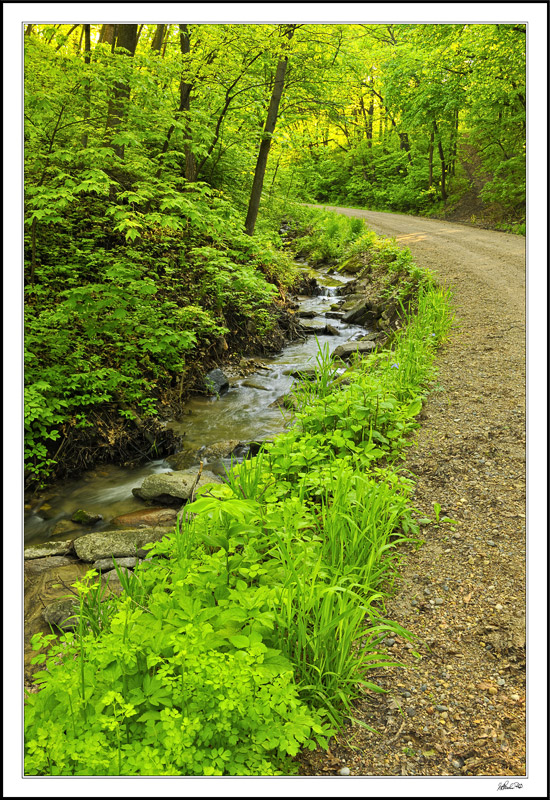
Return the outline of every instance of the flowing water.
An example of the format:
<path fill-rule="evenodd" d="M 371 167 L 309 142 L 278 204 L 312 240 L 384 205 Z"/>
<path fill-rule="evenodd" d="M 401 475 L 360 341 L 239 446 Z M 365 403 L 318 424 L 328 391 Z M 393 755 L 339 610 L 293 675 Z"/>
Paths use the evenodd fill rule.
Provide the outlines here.
<path fill-rule="evenodd" d="M 182 436 L 185 449 L 197 449 L 220 441 L 233 440 L 247 441 L 268 439 L 285 430 L 289 423 L 289 412 L 273 405 L 274 401 L 289 392 L 294 382 L 291 372 L 314 366 L 319 349 L 328 346 L 331 352 L 340 344 L 365 334 L 364 328 L 325 318 L 324 313 L 339 299 L 342 286 L 352 278 L 331 279 L 326 273 L 320 272 L 316 275 L 321 293 L 313 297 L 299 298 L 301 311 L 314 312 L 314 317 L 300 320 L 306 326 L 320 327 L 330 323 L 341 335 L 310 335 L 284 348 L 281 354 L 258 361 L 263 367 L 253 374 L 230 381 L 230 389 L 218 398 L 193 397 L 186 405 L 180 420 L 169 423 L 170 427 Z M 66 539 L 107 527 L 114 516 L 143 508 L 143 503 L 132 495 L 132 488 L 140 486 L 146 476 L 154 473 L 172 471 L 170 466 L 165 460 L 156 460 L 135 469 L 107 465 L 88 472 L 77 480 L 58 482 L 45 501 L 39 498 L 31 509 L 27 507 L 25 517 L 25 543 L 39 543 L 50 540 L 56 523 L 71 516 L 79 508 L 103 515 L 103 520 L 95 525 L 52 537 Z M 217 465 L 220 470 L 229 460 Z"/>

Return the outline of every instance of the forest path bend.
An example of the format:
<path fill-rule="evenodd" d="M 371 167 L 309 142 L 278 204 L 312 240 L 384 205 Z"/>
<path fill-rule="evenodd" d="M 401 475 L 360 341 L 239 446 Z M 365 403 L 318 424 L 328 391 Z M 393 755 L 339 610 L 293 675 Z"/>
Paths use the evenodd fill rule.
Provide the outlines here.
<path fill-rule="evenodd" d="M 395 237 L 398 243 L 409 248 L 419 265 L 428 267 L 438 274 L 443 283 L 458 288 L 463 281 L 474 282 L 477 288 L 482 289 L 484 297 L 487 290 L 495 291 L 504 296 L 511 309 L 523 315 L 525 311 L 525 261 L 526 239 L 522 236 L 496 231 L 480 229 L 457 223 L 393 213 L 369 211 L 331 206 L 323 206 L 326 210 L 364 219 L 369 228 L 382 236 Z"/>
<path fill-rule="evenodd" d="M 455 223 L 394 214 L 324 206 L 328 210 L 363 218 L 369 227 L 409 248 L 418 265 L 428 267 L 453 293 L 455 327 L 437 357 L 438 376 L 421 412 L 422 425 L 403 465 L 414 473 L 416 486 L 413 501 L 418 511 L 433 519 L 435 502 L 456 524 L 430 525 L 422 530 L 424 545 L 410 548 L 401 562 L 393 596 L 386 602 L 386 615 L 419 637 L 414 646 L 397 636 L 387 640 L 388 655 L 411 668 L 388 667 L 375 680 L 389 692 L 385 695 L 366 694 L 355 715 L 378 733 L 353 725 L 330 746 L 330 758 L 317 752 L 302 759 L 303 774 L 336 774 L 345 763 L 352 775 L 525 775 L 525 238 L 511 234 L 482 230 Z"/>

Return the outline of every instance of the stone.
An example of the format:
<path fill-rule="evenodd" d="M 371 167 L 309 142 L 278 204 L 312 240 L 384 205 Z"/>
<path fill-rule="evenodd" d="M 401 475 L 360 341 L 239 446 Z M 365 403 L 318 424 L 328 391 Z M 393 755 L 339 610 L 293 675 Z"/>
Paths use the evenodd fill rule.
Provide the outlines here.
<path fill-rule="evenodd" d="M 283 375 L 289 375 L 294 378 L 301 379 L 314 380 L 316 376 L 316 372 L 315 368 L 311 367 L 305 367 L 299 370 L 293 369 L 284 370 Z"/>
<path fill-rule="evenodd" d="M 327 324 L 325 328 L 325 331 L 326 335 L 336 336 L 340 336 L 340 331 L 335 327 L 329 324 Z"/>
<path fill-rule="evenodd" d="M 379 309 L 373 310 L 373 306 L 366 298 L 353 305 L 349 310 L 345 312 L 342 318 L 342 321 L 349 324 L 351 323 L 364 326 L 374 323 L 380 316 Z"/>
<path fill-rule="evenodd" d="M 349 776 L 350 774 L 350 770 L 348 767 L 344 766 L 339 770 L 339 774 L 342 776 Z"/>
<path fill-rule="evenodd" d="M 75 552 L 82 561 L 93 562 L 103 558 L 141 556 L 147 555 L 147 551 L 141 549 L 147 543 L 160 541 L 163 537 L 171 532 L 171 528 L 142 529 L 133 529 L 122 531 L 104 531 L 85 535 L 78 538 L 74 541 Z"/>
<path fill-rule="evenodd" d="M 343 318 L 344 312 L 335 310 L 331 310 L 324 313 L 325 318 L 334 319 L 339 320 Z"/>
<path fill-rule="evenodd" d="M 355 261 L 353 258 L 349 260 L 342 263 L 339 268 L 340 271 L 346 273 L 351 274 L 355 274 L 363 270 L 365 265 L 359 261 Z"/>
<path fill-rule="evenodd" d="M 258 381 L 252 379 L 248 379 L 243 381 L 241 385 L 245 387 L 250 388 L 257 390 L 264 391 L 269 391 L 268 387 L 262 384 Z"/>
<path fill-rule="evenodd" d="M 181 506 L 181 501 L 188 501 L 197 476 L 197 470 L 181 470 L 179 471 L 153 474 L 145 478 L 141 486 L 132 489 L 133 495 L 144 500 L 156 500 L 167 504 L 176 503 Z M 203 470 L 196 487 L 197 489 L 211 483 L 218 484 L 222 481 L 209 470 Z"/>
<path fill-rule="evenodd" d="M 77 600 L 72 598 L 68 598 L 59 600 L 47 606 L 42 613 L 43 618 L 47 624 L 54 626 L 64 631 L 73 630 L 78 626 L 78 617 L 73 617 L 79 608 L 79 604 Z"/>
<path fill-rule="evenodd" d="M 307 319 L 311 319 L 315 318 L 318 314 L 314 311 L 310 310 L 305 310 L 301 311 L 297 311 L 295 315 L 297 317 Z"/>
<path fill-rule="evenodd" d="M 355 307 L 360 302 L 365 302 L 365 297 L 360 293 L 353 293 L 348 295 L 346 300 L 342 304 L 340 307 L 340 311 L 344 312 L 348 311 Z"/>
<path fill-rule="evenodd" d="M 270 407 L 276 407 L 285 408 L 289 410 L 295 410 L 298 404 L 297 400 L 292 393 L 288 393 L 279 397 L 274 401 L 270 405 Z"/>
<path fill-rule="evenodd" d="M 238 440 L 227 440 L 214 443 L 205 447 L 199 451 L 200 457 L 202 459 L 214 459 L 227 458 L 232 455 L 233 451 L 242 443 Z"/>
<path fill-rule="evenodd" d="M 37 575 L 43 572 L 73 564 L 77 564 L 78 562 L 75 558 L 67 556 L 48 556 L 46 557 L 26 560 L 24 563 L 24 571 L 25 575 Z"/>
<path fill-rule="evenodd" d="M 198 463 L 198 459 L 195 451 L 193 450 L 187 449 L 171 455 L 165 458 L 165 461 L 175 470 L 184 470 Z"/>
<path fill-rule="evenodd" d="M 106 573 L 104 579 L 110 584 L 117 583 L 121 584 L 119 574 L 115 569 Z M 121 568 L 120 572 L 124 575 L 128 577 L 132 574 L 132 570 L 125 568 Z"/>
<path fill-rule="evenodd" d="M 226 375 L 219 369 L 214 369 L 207 373 L 204 380 L 207 389 L 213 394 L 221 394 L 225 392 L 229 389 L 229 381 Z"/>
<path fill-rule="evenodd" d="M 43 558 L 49 556 L 65 556 L 73 551 L 73 541 L 51 541 L 36 545 L 30 545 L 24 548 L 24 560 L 30 559 Z"/>
<path fill-rule="evenodd" d="M 80 525 L 92 525 L 99 521 L 101 521 L 103 518 L 101 514 L 95 514 L 82 509 L 78 509 L 78 510 L 74 512 L 71 518 L 71 521 Z"/>
<path fill-rule="evenodd" d="M 332 354 L 333 358 L 341 358 L 345 360 L 349 359 L 356 352 L 360 354 L 365 354 L 373 351 L 377 346 L 371 341 L 356 341 L 354 342 L 347 342 L 337 347 Z"/>
<path fill-rule="evenodd" d="M 326 326 L 321 326 L 307 325 L 302 327 L 302 333 L 309 335 L 317 335 L 321 336 L 326 334 Z"/>
<path fill-rule="evenodd" d="M 52 538 L 54 536 L 63 535 L 78 530 L 78 525 L 67 519 L 62 519 L 56 523 L 52 530 L 51 534 Z"/>
<path fill-rule="evenodd" d="M 123 527 L 142 528 L 147 527 L 164 526 L 176 523 L 177 509 L 166 507 L 159 508 L 149 508 L 127 513 L 116 517 L 112 519 L 110 524 L 116 526 Z"/>
<path fill-rule="evenodd" d="M 102 574 L 101 579 L 102 583 L 107 586 L 109 590 L 115 594 L 120 595 L 123 589 L 123 586 L 117 572 L 114 569 L 106 573 Z M 127 577 L 132 575 L 131 570 L 123 567 L 122 571 Z"/>
<path fill-rule="evenodd" d="M 92 568 L 102 573 L 106 573 L 112 570 L 116 571 L 114 562 L 112 558 L 108 558 L 104 559 L 99 559 L 93 563 Z M 115 558 L 116 563 L 119 568 L 133 569 L 138 564 L 139 560 L 136 556 L 131 557 Z"/>

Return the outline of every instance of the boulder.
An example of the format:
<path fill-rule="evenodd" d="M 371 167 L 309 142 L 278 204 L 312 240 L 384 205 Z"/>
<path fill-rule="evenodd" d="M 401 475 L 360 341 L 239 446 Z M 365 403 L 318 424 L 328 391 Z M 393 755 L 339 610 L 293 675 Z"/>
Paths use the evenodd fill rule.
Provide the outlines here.
<path fill-rule="evenodd" d="M 360 302 L 365 302 L 365 296 L 359 293 L 354 293 L 349 295 L 348 295 L 346 300 L 341 304 L 340 309 L 341 311 L 345 312 L 350 310 Z"/>
<path fill-rule="evenodd" d="M 302 332 L 307 335 L 326 335 L 326 326 L 320 326 L 306 325 L 302 327 Z"/>
<path fill-rule="evenodd" d="M 106 558 L 104 559 L 99 559 L 93 563 L 92 568 L 102 573 L 106 573 L 114 569 L 116 575 L 115 565 L 112 558 Z M 132 569 L 139 563 L 139 559 L 135 556 L 129 557 L 115 558 L 116 563 L 119 568 Z"/>
<path fill-rule="evenodd" d="M 342 321 L 349 324 L 365 325 L 373 322 L 379 315 L 373 312 L 371 304 L 366 298 L 351 306 L 353 307 L 345 312 L 342 317 Z"/>
<path fill-rule="evenodd" d="M 73 541 L 52 541 L 37 545 L 30 545 L 24 548 L 24 560 L 30 559 L 43 558 L 49 556 L 63 556 L 73 552 Z"/>
<path fill-rule="evenodd" d="M 362 261 L 357 259 L 357 257 L 352 257 L 347 260 L 341 263 L 339 267 L 339 272 L 350 274 L 355 274 L 359 272 L 363 269 L 365 265 Z"/>
<path fill-rule="evenodd" d="M 325 329 L 326 335 L 336 336 L 340 336 L 340 331 L 335 327 L 329 324 L 327 324 Z"/>
<path fill-rule="evenodd" d="M 347 342 L 337 347 L 331 355 L 335 358 L 341 358 L 345 360 L 350 358 L 356 352 L 360 354 L 365 354 L 373 351 L 376 347 L 375 343 L 371 341 L 355 341 L 353 342 Z"/>
<path fill-rule="evenodd" d="M 165 458 L 166 462 L 175 470 L 184 470 L 198 463 L 196 451 L 187 449 L 171 455 Z"/>
<path fill-rule="evenodd" d="M 327 311 L 324 315 L 326 318 L 335 319 L 339 320 L 343 318 L 345 312 L 341 311 L 331 310 L 333 311 Z"/>
<path fill-rule="evenodd" d="M 164 526 L 176 523 L 177 512 L 174 508 L 166 507 L 144 509 L 117 516 L 111 520 L 111 525 L 122 527 L 143 528 L 147 527 Z"/>
<path fill-rule="evenodd" d="M 142 549 L 145 544 L 160 541 L 163 537 L 171 532 L 172 528 L 142 529 L 132 529 L 124 531 L 105 531 L 84 535 L 74 541 L 74 545 L 77 556 L 84 562 L 95 562 L 101 559 L 113 557 L 142 557 L 147 555 L 147 551 Z"/>
<path fill-rule="evenodd" d="M 302 310 L 296 312 L 295 316 L 301 318 L 307 319 L 311 319 L 315 318 L 318 315 L 316 311 L 310 310 Z"/>
<path fill-rule="evenodd" d="M 201 449 L 199 457 L 208 459 L 213 458 L 213 459 L 228 458 L 239 445 L 241 444 L 239 440 L 228 440 L 226 441 L 216 442 Z M 266 389 L 262 385 L 257 387 L 259 388 Z"/>
<path fill-rule="evenodd" d="M 156 500 L 163 503 L 181 505 L 181 501 L 188 500 L 194 485 L 197 475 L 197 470 L 181 470 L 179 471 L 153 474 L 145 478 L 141 487 L 132 488 L 133 495 L 144 500 Z M 221 483 L 220 479 L 205 469 L 200 476 L 196 489 L 211 483 Z"/>
<path fill-rule="evenodd" d="M 71 517 L 71 521 L 80 525 L 92 525 L 99 521 L 101 521 L 103 518 L 101 514 L 95 514 L 82 509 L 76 510 Z"/>
<path fill-rule="evenodd" d="M 68 598 L 59 600 L 47 606 L 42 612 L 42 616 L 47 624 L 54 626 L 63 631 L 73 630 L 78 627 L 79 621 L 78 617 L 74 615 L 79 611 L 79 602 L 74 598 Z"/>
<path fill-rule="evenodd" d="M 30 575 L 38 575 L 49 570 L 56 569 L 79 563 L 74 557 L 64 556 L 46 556 L 46 557 L 27 560 L 24 563 L 24 570 L 25 576 Z"/>
<path fill-rule="evenodd" d="M 207 373 L 204 380 L 207 390 L 213 394 L 221 394 L 225 392 L 229 389 L 229 381 L 226 375 L 219 369 L 214 369 Z"/>

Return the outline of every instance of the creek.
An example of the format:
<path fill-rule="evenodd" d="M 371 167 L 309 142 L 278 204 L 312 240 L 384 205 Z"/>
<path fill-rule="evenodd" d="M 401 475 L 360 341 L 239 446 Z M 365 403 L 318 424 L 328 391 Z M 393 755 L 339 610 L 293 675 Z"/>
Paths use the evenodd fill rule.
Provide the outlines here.
<path fill-rule="evenodd" d="M 166 424 L 182 437 L 184 448 L 198 450 L 202 447 L 226 440 L 257 441 L 269 439 L 285 430 L 289 425 L 290 412 L 275 405 L 274 401 L 289 392 L 294 382 L 293 372 L 314 367 L 318 351 L 328 345 L 331 352 L 340 344 L 364 335 L 367 329 L 324 316 L 333 304 L 343 299 L 341 290 L 353 277 L 338 275 L 337 280 L 323 270 L 315 272 L 319 295 L 298 298 L 301 312 L 312 312 L 314 316 L 300 320 L 304 326 L 319 327 L 330 323 L 341 335 L 307 335 L 304 339 L 290 344 L 277 356 L 258 359 L 259 371 L 246 376 L 230 379 L 230 389 L 218 397 L 193 396 L 186 404 L 179 419 Z M 109 465 L 103 465 L 84 474 L 76 480 L 57 482 L 46 494 L 36 498 L 25 508 L 24 529 L 25 544 L 37 544 L 58 539 L 69 539 L 110 527 L 110 521 L 116 516 L 141 509 L 145 504 L 132 495 L 132 488 L 140 486 L 144 478 L 152 473 L 167 472 L 174 470 L 165 460 L 155 460 L 135 469 Z M 94 525 L 52 536 L 52 532 L 58 522 L 68 518 L 79 508 L 104 517 Z M 229 459 L 221 459 L 206 468 L 220 473 L 231 464 Z"/>

